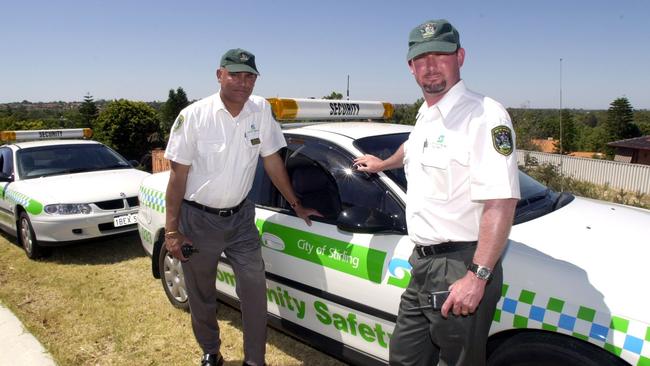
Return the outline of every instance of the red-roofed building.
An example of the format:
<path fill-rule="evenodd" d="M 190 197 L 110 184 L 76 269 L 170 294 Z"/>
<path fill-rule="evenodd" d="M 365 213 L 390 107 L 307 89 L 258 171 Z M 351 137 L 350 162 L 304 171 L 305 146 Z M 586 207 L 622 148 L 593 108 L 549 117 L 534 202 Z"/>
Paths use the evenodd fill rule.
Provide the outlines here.
<path fill-rule="evenodd" d="M 556 141 L 552 138 L 547 138 L 549 139 L 533 139 L 531 142 L 539 148 L 541 152 L 549 153 L 553 153 L 555 150 L 555 145 Z"/>
<path fill-rule="evenodd" d="M 608 146 L 615 148 L 615 161 L 626 162 L 630 163 L 650 165 L 650 135 L 607 143 Z"/>
<path fill-rule="evenodd" d="M 546 139 L 534 139 L 530 141 L 538 147 L 541 152 L 550 153 L 556 153 L 556 145 L 558 141 L 551 138 Z M 603 158 L 603 154 L 596 152 L 590 152 L 586 151 L 586 152 L 581 151 L 579 152 L 572 152 L 567 155 L 572 156 L 586 158 Z"/>

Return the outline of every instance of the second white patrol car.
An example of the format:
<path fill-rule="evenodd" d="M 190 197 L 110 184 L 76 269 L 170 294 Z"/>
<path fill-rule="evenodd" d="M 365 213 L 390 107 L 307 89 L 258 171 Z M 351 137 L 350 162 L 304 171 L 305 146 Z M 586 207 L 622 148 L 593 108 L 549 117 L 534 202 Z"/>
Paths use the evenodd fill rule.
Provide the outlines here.
<path fill-rule="evenodd" d="M 116 152 L 99 142 L 79 139 L 68 140 L 64 138 L 91 137 L 92 131 L 88 129 L 64 129 L 60 130 L 4 131 L 0 134 L 0 140 L 15 142 L 0 146 L 0 228 L 9 234 L 16 235 L 28 257 L 34 259 L 48 254 L 52 247 L 82 240 L 129 232 L 137 229 L 136 221 L 139 204 L 137 194 L 140 183 L 149 173 L 134 169 L 131 163 Z"/>
<path fill-rule="evenodd" d="M 362 174 L 353 168 L 353 159 L 366 153 L 388 158 L 408 137 L 412 126 L 362 122 L 285 125 L 283 130 L 288 146 L 280 151 L 294 188 L 304 206 L 317 208 L 325 217 L 314 219 L 311 228 L 296 216 L 259 166 L 250 196 L 256 205 L 256 221 L 260 234 L 266 268 L 268 310 L 272 324 L 353 365 L 387 364 L 389 342 L 396 318 L 400 296 L 410 280 L 410 266 L 408 262 L 413 246 L 407 235 L 404 217 L 406 181 L 402 168 L 378 174 Z M 501 299 L 495 313 L 488 346 L 488 365 L 650 365 L 650 294 L 645 283 L 650 252 L 649 240 L 650 211 L 553 192 L 527 175 L 520 173 L 522 198 L 518 204 L 508 247 L 503 260 L 504 280 Z M 164 244 L 165 189 L 170 173 L 165 172 L 146 177 L 140 189 L 139 233 L 144 248 L 152 257 L 153 276 L 161 279 L 165 293 L 175 307 L 188 308 L 181 264 L 166 252 Z M 277 119 L 326 118 L 337 115 L 361 119 L 390 115 L 389 108 L 376 103 L 275 99 L 271 101 Z M 236 305 L 236 280 L 227 257 L 222 257 L 215 282 L 222 299 Z"/>

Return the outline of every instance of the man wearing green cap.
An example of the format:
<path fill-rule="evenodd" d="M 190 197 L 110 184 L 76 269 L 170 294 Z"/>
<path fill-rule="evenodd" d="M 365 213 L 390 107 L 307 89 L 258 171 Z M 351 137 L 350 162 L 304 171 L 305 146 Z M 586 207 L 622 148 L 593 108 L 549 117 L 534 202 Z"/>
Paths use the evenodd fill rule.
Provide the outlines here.
<path fill-rule="evenodd" d="M 298 216 L 311 226 L 309 215 L 321 216 L 317 211 L 302 207 L 292 189 L 282 160 L 277 151 L 287 145 L 278 124 L 273 118 L 270 105 L 264 98 L 251 95 L 259 73 L 252 53 L 241 49 L 231 49 L 223 55 L 216 75 L 221 87 L 218 93 L 198 101 L 182 110 L 172 127 L 165 155 L 171 162 L 171 171 L 166 193 L 165 245 L 167 250 L 182 263 L 194 334 L 203 351 L 202 366 L 220 366 L 225 362 L 219 351 L 221 344 L 216 316 L 217 306 L 217 294 L 215 284 L 219 259 L 224 252 L 236 276 L 236 291 L 241 303 L 244 344 L 244 365 L 264 366 L 267 308 L 265 274 L 258 232 L 254 221 L 255 213 L 254 204 L 246 198 L 251 188 L 259 155 L 263 158 L 263 165 L 268 175 Z M 181 249 L 187 244 L 196 253 L 187 257 Z"/>
<path fill-rule="evenodd" d="M 465 50 L 461 48 L 458 31 L 447 20 L 430 20 L 411 30 L 407 58 L 409 70 L 422 90 L 425 101 L 419 111 L 415 126 L 408 139 L 395 154 L 384 161 L 368 154 L 354 161 L 359 170 L 373 172 L 404 166 L 408 181 L 406 215 L 409 236 L 415 247 L 409 261 L 412 266 L 410 283 L 402 296 L 396 325 L 390 341 L 389 358 L 391 365 L 484 365 L 486 361 L 486 341 L 495 309 L 501 293 L 502 273 L 500 258 L 507 241 L 517 201 L 520 196 L 516 155 L 514 151 L 514 135 L 509 114 L 498 102 L 467 89 L 459 74 L 465 58 Z M 437 299 L 444 304 L 439 311 L 432 308 Z"/>

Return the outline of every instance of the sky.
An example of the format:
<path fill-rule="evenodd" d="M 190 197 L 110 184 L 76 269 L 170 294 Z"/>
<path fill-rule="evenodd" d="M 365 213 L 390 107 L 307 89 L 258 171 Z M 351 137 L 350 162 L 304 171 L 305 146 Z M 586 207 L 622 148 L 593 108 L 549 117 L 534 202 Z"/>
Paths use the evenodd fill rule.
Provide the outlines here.
<path fill-rule="evenodd" d="M 407 67 L 408 34 L 416 26 L 428 20 L 446 18 L 458 29 L 466 56 L 461 76 L 469 88 L 514 108 L 550 108 L 607 109 L 614 98 L 627 97 L 634 109 L 650 109 L 650 2 L 645 0 L 571 0 L 395 1 L 367 0 L 330 1 L 257 0 L 241 1 L 95 0 L 73 1 L 2 0 L 0 16 L 0 103 L 18 102 L 81 101 L 87 93 L 97 99 L 125 99 L 141 101 L 166 101 L 170 89 L 183 88 L 191 100 L 204 98 L 220 90 L 215 75 L 221 55 L 230 48 L 243 48 L 255 54 L 260 73 L 254 93 L 266 97 L 321 97 L 336 91 L 346 96 L 349 75 L 349 100 L 377 100 L 395 103 L 414 103 L 422 94 Z"/>

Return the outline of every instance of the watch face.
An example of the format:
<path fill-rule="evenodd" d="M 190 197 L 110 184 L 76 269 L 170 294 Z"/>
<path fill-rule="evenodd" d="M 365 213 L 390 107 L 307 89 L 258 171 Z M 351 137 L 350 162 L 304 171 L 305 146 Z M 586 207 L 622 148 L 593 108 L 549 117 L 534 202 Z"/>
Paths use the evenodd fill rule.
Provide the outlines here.
<path fill-rule="evenodd" d="M 487 268 L 483 267 L 479 267 L 479 268 L 476 274 L 480 278 L 485 278 L 489 277 L 490 273 L 490 272 Z"/>
<path fill-rule="evenodd" d="M 492 273 L 490 269 L 486 267 L 478 265 L 474 263 L 468 267 L 469 270 L 475 273 L 477 278 L 484 280 L 488 280 L 491 276 Z"/>

